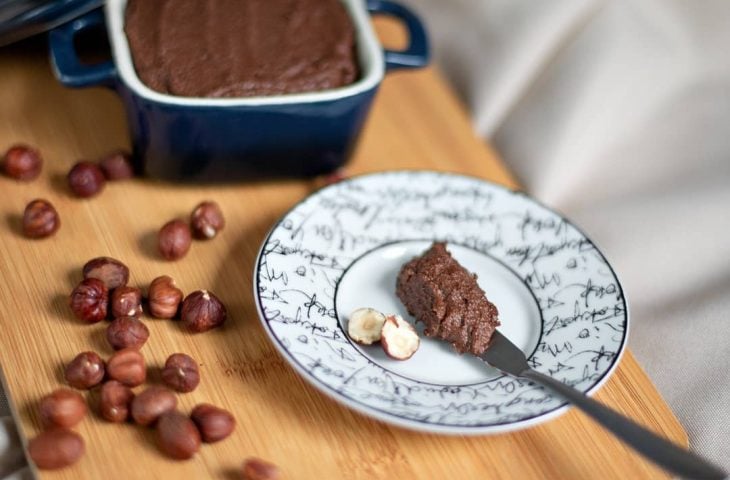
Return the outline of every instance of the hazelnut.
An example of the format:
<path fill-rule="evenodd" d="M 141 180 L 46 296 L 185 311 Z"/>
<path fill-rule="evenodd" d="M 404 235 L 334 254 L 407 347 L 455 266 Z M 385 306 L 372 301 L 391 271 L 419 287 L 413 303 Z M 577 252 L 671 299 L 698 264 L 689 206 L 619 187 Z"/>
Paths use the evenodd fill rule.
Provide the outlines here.
<path fill-rule="evenodd" d="M 203 332 L 219 326 L 225 322 L 227 315 L 226 308 L 218 298 L 212 293 L 205 290 L 200 290 L 190 293 L 183 301 L 181 312 L 181 318 L 183 323 L 187 329 L 193 332 Z"/>
<path fill-rule="evenodd" d="M 100 393 L 100 400 L 99 404 L 100 414 L 103 418 L 111 422 L 118 423 L 124 422 L 129 418 L 131 405 L 135 395 L 129 387 L 115 380 L 110 380 L 102 385 Z"/>
<path fill-rule="evenodd" d="M 280 478 L 279 473 L 279 469 L 273 464 L 258 458 L 252 457 L 248 457 L 244 462 L 242 470 L 242 480 L 276 480 Z"/>
<path fill-rule="evenodd" d="M 110 181 L 129 179 L 134 177 L 134 169 L 131 160 L 131 156 L 129 153 L 122 151 L 116 151 L 108 154 L 99 161 L 99 165 L 106 179 Z"/>
<path fill-rule="evenodd" d="M 127 286 L 121 286 L 113 289 L 111 296 L 111 306 L 112 316 L 116 318 L 125 316 L 130 317 L 139 317 L 142 313 L 142 293 L 139 288 Z"/>
<path fill-rule="evenodd" d="M 42 158 L 37 150 L 25 145 L 13 145 L 5 154 L 2 167 L 5 174 L 12 178 L 23 181 L 29 181 L 38 177 L 42 169 Z"/>
<path fill-rule="evenodd" d="M 102 281 L 96 278 L 85 278 L 72 292 L 70 298 L 70 306 L 75 316 L 79 319 L 89 323 L 95 323 L 104 319 L 107 315 L 108 301 L 108 290 Z"/>
<path fill-rule="evenodd" d="M 177 313 L 178 309 L 183 297 L 182 291 L 176 285 L 174 280 L 168 276 L 161 276 L 154 279 L 149 288 L 148 297 L 150 313 L 157 318 L 173 318 Z"/>
<path fill-rule="evenodd" d="M 138 349 L 142 347 L 149 337 L 149 330 L 140 320 L 134 317 L 128 317 L 119 317 L 109 324 L 106 331 L 106 337 L 110 345 L 116 350 L 132 347 Z"/>
<path fill-rule="evenodd" d="M 102 171 L 96 164 L 86 161 L 82 161 L 77 163 L 72 167 L 67 176 L 68 183 L 71 190 L 76 196 L 84 198 L 91 197 L 99 193 L 104 188 L 106 180 Z"/>
<path fill-rule="evenodd" d="M 198 365 L 190 356 L 182 353 L 176 353 L 168 357 L 162 372 L 162 381 L 169 387 L 176 391 L 185 393 L 193 391 L 198 385 L 200 380 Z"/>
<path fill-rule="evenodd" d="M 348 323 L 348 334 L 353 341 L 363 345 L 370 345 L 381 339 L 381 332 L 385 319 L 385 315 L 375 309 L 369 308 L 360 308 L 353 311 L 350 315 Z"/>
<path fill-rule="evenodd" d="M 195 425 L 188 417 L 177 411 L 172 410 L 165 413 L 160 416 L 156 428 L 158 441 L 158 445 L 161 451 L 172 458 L 182 460 L 191 458 L 199 449 L 201 443 L 200 434 Z"/>
<path fill-rule="evenodd" d="M 177 405 L 177 399 L 174 393 L 167 388 L 160 386 L 151 386 L 135 396 L 131 404 L 131 415 L 136 423 L 143 426 L 147 426 L 152 424 L 164 413 L 175 409 Z"/>
<path fill-rule="evenodd" d="M 112 290 L 127 284 L 129 277 L 129 271 L 128 267 L 118 260 L 110 257 L 98 257 L 90 260 L 84 265 L 82 270 L 84 278 L 96 278 L 104 282 L 107 289 Z"/>
<path fill-rule="evenodd" d="M 344 168 L 340 168 L 328 174 L 324 177 L 323 182 L 325 186 L 334 184 L 344 180 L 349 176 L 347 172 Z"/>
<path fill-rule="evenodd" d="M 398 360 L 407 360 L 416 352 L 420 345 L 420 339 L 414 327 L 399 315 L 387 315 L 381 331 L 381 345 L 386 354 L 392 358 Z"/>
<path fill-rule="evenodd" d="M 191 234 L 189 226 L 183 220 L 175 219 L 165 224 L 160 230 L 158 234 L 158 247 L 159 251 L 164 258 L 168 260 L 178 260 L 186 255 L 191 245 Z"/>
<path fill-rule="evenodd" d="M 30 458 L 39 469 L 46 469 L 50 470 L 63 468 L 71 465 L 77 462 L 83 455 L 85 451 L 85 445 L 82 437 L 77 433 L 67 429 L 61 428 L 53 428 L 42 432 L 37 436 L 28 442 L 28 453 Z"/>
<path fill-rule="evenodd" d="M 87 406 L 85 401 L 81 394 L 70 389 L 60 388 L 45 396 L 41 400 L 39 404 L 39 411 L 42 425 L 46 428 L 53 427 L 57 427 L 70 428 L 77 424 L 83 419 L 87 412 Z"/>
<path fill-rule="evenodd" d="M 191 214 L 190 221 L 191 228 L 194 236 L 199 239 L 211 239 L 216 236 L 219 231 L 223 229 L 225 225 L 225 221 L 221 210 L 217 203 L 212 201 L 204 201 L 195 207 Z"/>
<path fill-rule="evenodd" d="M 65 378 L 68 384 L 73 387 L 79 389 L 89 389 L 100 383 L 103 379 L 105 374 L 105 368 L 104 363 L 100 356 L 94 352 L 89 351 L 78 354 L 65 368 Z"/>
<path fill-rule="evenodd" d="M 191 414 L 191 418 L 198 428 L 201 434 L 202 440 L 207 443 L 213 443 L 224 439 L 232 433 L 235 427 L 235 420 L 231 413 L 225 410 L 209 404 L 199 404 L 193 410 Z"/>
<path fill-rule="evenodd" d="M 107 374 L 110 379 L 116 380 L 129 387 L 134 387 L 143 383 L 146 379 L 146 368 L 143 355 L 137 350 L 133 348 L 126 348 L 118 351 L 110 357 L 107 363 Z"/>
<path fill-rule="evenodd" d="M 22 220 L 22 227 L 24 235 L 29 238 L 44 238 L 52 235 L 57 231 L 60 226 L 60 219 L 57 212 L 51 203 L 43 199 L 35 199 L 28 204 L 25 209 Z"/>

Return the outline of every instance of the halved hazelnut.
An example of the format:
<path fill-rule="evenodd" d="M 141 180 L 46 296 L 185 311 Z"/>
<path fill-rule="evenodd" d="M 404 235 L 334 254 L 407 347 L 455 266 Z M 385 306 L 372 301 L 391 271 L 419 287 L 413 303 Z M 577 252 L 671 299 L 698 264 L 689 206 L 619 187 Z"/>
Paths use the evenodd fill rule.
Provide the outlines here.
<path fill-rule="evenodd" d="M 386 354 L 392 358 L 398 360 L 407 360 L 416 352 L 420 345 L 420 339 L 414 327 L 398 315 L 387 315 L 381 331 L 381 344 Z"/>
<path fill-rule="evenodd" d="M 381 332 L 386 318 L 384 314 L 372 308 L 360 308 L 353 311 L 350 315 L 348 325 L 348 334 L 353 341 L 363 345 L 370 345 L 381 339 Z"/>

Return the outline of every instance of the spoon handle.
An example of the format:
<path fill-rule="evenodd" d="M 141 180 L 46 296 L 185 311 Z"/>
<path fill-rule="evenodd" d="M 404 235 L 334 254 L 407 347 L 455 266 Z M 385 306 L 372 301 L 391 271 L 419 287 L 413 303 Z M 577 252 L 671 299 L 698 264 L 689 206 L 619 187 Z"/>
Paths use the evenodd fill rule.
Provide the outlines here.
<path fill-rule="evenodd" d="M 703 479 L 724 479 L 727 475 L 724 471 L 698 456 L 657 435 L 626 417 L 557 380 L 529 368 L 519 375 L 548 387 L 566 399 L 579 408 L 641 454 L 658 465 L 684 478 Z"/>

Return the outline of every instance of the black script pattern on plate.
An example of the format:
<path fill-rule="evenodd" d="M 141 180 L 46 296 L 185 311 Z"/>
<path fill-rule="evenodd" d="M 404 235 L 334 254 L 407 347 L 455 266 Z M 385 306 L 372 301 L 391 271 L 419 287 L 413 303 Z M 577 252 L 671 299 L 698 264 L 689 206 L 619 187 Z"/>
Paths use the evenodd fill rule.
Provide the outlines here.
<path fill-rule="evenodd" d="M 335 303 L 336 284 L 352 261 L 376 247 L 398 241 L 430 239 L 459 244 L 492 256 L 514 270 L 536 297 L 542 316 L 542 336 L 529 361 L 533 367 L 585 392 L 603 380 L 615 365 L 626 340 L 627 312 L 621 287 L 609 264 L 591 241 L 565 219 L 525 195 L 474 178 L 433 172 L 399 171 L 358 177 L 323 189 L 301 202 L 277 224 L 262 248 L 254 277 L 258 307 L 267 330 L 286 358 L 315 385 L 349 405 L 377 417 L 416 428 L 477 433 L 523 424 L 565 405 L 561 400 L 528 381 L 502 377 L 478 384 L 458 386 L 426 383 L 393 374 L 360 354 L 348 340 L 339 323 Z"/>

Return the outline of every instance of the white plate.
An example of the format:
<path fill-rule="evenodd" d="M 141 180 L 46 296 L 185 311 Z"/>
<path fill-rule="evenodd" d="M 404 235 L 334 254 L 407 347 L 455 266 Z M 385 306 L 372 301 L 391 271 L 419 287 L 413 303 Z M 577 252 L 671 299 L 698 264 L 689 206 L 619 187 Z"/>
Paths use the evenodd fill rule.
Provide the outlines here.
<path fill-rule="evenodd" d="M 527 196 L 475 178 L 427 171 L 395 171 L 357 177 L 324 188 L 299 203 L 276 224 L 262 246 L 254 274 L 254 294 L 261 319 L 275 346 L 302 376 L 318 388 L 349 407 L 386 422 L 424 431 L 460 434 L 480 434 L 501 432 L 532 426 L 565 411 L 565 402 L 530 382 L 506 377 L 473 356 L 456 354 L 448 343 L 423 336 L 420 321 L 421 347 L 409 361 L 398 361 L 387 358 L 379 345 L 360 347 L 346 336 L 347 315 L 358 307 L 372 307 L 388 313 L 398 313 L 414 322 L 395 295 L 395 278 L 402 264 L 426 250 L 434 240 L 444 241 L 459 263 L 478 275 L 479 284 L 499 310 L 500 330 L 528 354 L 531 366 L 588 394 L 604 382 L 616 366 L 627 342 L 628 316 L 623 291 L 612 268 L 590 240 L 565 219 Z"/>

